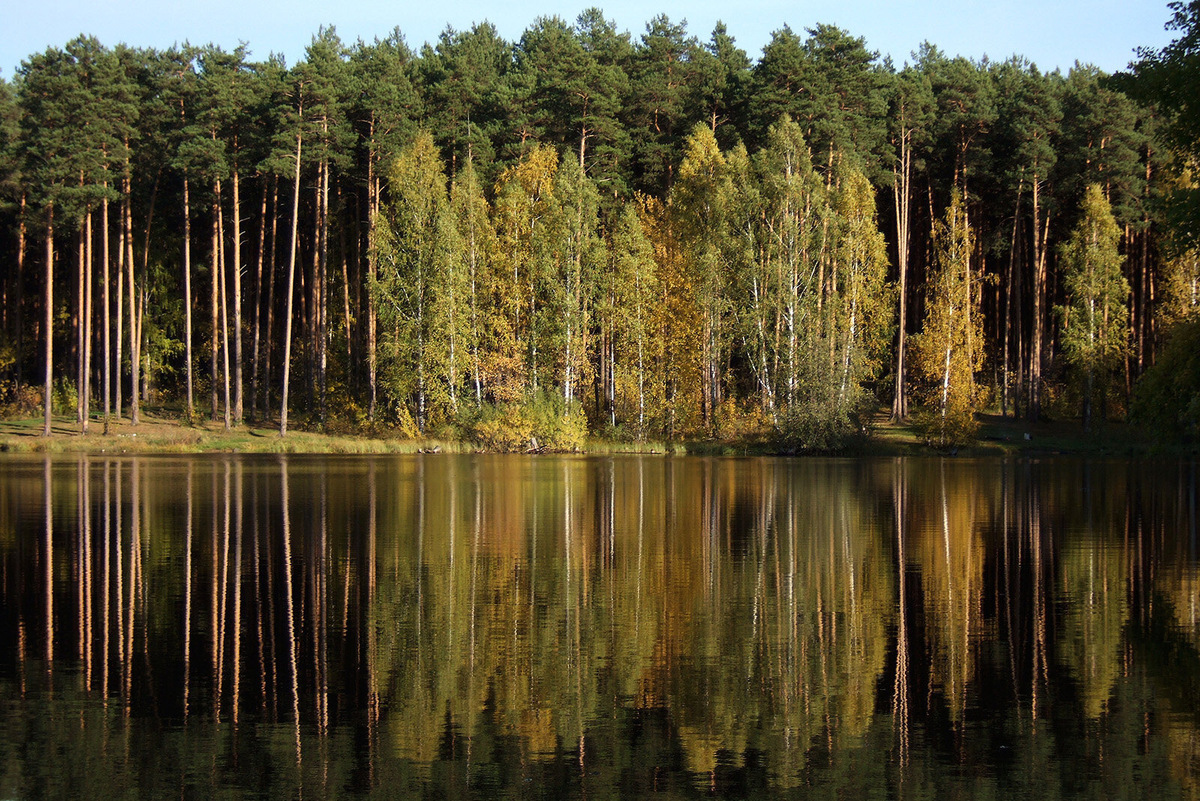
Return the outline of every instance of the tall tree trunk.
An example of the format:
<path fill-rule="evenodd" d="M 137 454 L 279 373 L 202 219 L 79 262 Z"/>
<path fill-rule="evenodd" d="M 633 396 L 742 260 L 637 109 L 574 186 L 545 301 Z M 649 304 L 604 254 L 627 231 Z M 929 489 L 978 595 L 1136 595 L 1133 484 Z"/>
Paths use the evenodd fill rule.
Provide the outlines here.
<path fill-rule="evenodd" d="M 137 294 L 139 311 L 135 316 L 137 326 L 136 337 L 137 347 L 136 351 L 138 371 L 133 380 L 134 396 L 138 398 L 139 386 L 142 400 L 149 401 L 150 380 L 149 357 L 148 349 L 144 347 L 144 320 L 148 312 L 149 284 L 149 265 L 151 234 L 158 190 L 160 185 L 161 169 L 156 175 L 151 191 L 143 241 L 141 273 L 142 278 L 141 289 Z M 130 216 L 130 263 L 133 259 L 132 216 Z"/>
<path fill-rule="evenodd" d="M 321 193 L 319 214 L 320 226 L 319 240 L 320 250 L 318 284 L 318 370 L 319 392 L 319 418 L 323 428 L 327 417 L 327 370 L 329 337 L 328 322 L 329 292 L 328 288 L 329 234 L 329 212 L 330 166 L 328 161 L 324 161 L 321 167 L 320 189 Z"/>
<path fill-rule="evenodd" d="M 288 405 L 290 370 L 292 319 L 295 271 L 298 242 L 298 222 L 302 143 L 302 133 L 298 132 L 295 157 L 292 214 L 292 223 L 285 318 L 282 390 L 282 397 L 280 419 L 280 437 L 286 436 L 287 430 Z"/>
<path fill-rule="evenodd" d="M 116 312 L 114 324 L 115 340 L 114 351 L 115 377 L 113 390 L 114 396 L 114 412 L 117 419 L 121 418 L 123 405 L 122 392 L 124 328 L 124 312 L 126 248 L 126 232 L 124 224 L 124 203 L 118 208 L 118 248 L 116 270 L 116 291 L 115 308 Z"/>
<path fill-rule="evenodd" d="M 111 318 L 111 302 L 109 285 L 110 279 L 110 239 L 109 202 L 107 196 L 102 200 L 101 213 L 102 237 L 102 255 L 103 349 L 103 422 L 105 435 L 110 434 L 111 395 L 112 385 Z M 104 187 L 107 191 L 107 182 Z"/>
<path fill-rule="evenodd" d="M 277 176 L 272 176 L 271 225 L 270 239 L 268 243 L 269 255 L 267 262 L 268 286 L 266 308 L 266 325 L 264 335 L 264 362 L 262 370 L 263 379 L 262 398 L 262 407 L 265 415 L 269 414 L 272 359 L 276 342 L 273 336 L 275 316 L 275 289 L 276 285 L 279 209 L 279 181 Z"/>
<path fill-rule="evenodd" d="M 229 342 L 228 309 L 229 282 L 226 276 L 227 265 L 225 258 L 223 228 L 219 223 L 218 230 L 221 245 L 220 250 L 220 268 L 217 274 L 219 282 L 221 329 L 221 347 L 223 363 L 223 385 L 224 427 L 227 432 L 231 429 L 231 388 Z M 222 220 L 219 214 L 218 221 Z"/>
<path fill-rule="evenodd" d="M 27 206 L 27 191 L 21 190 L 19 204 L 17 234 L 18 238 L 16 260 L 16 279 L 14 311 L 11 321 L 15 330 L 14 340 L 16 344 L 17 353 L 24 353 L 24 313 L 25 266 L 27 245 L 27 226 L 26 222 Z M 18 359 L 15 364 L 15 376 L 18 384 L 22 384 L 24 378 L 23 359 Z"/>
<path fill-rule="evenodd" d="M 130 356 L 132 373 L 131 377 L 130 412 L 131 425 L 138 425 L 140 417 L 139 401 L 140 363 L 141 356 L 140 347 L 140 325 L 138 315 L 135 276 L 131 200 L 131 181 L 128 161 L 126 165 L 125 184 L 124 220 L 126 255 L 126 275 L 128 287 L 129 333 Z"/>
<path fill-rule="evenodd" d="M 213 188 L 214 192 L 211 209 L 211 240 L 210 329 L 211 337 L 209 345 L 210 367 L 210 398 L 211 404 L 210 419 L 216 421 L 218 417 L 220 376 L 219 367 L 219 351 L 220 343 L 219 330 L 221 263 L 221 242 L 220 229 L 221 221 L 220 194 L 221 188 L 219 179 L 214 182 Z"/>
<path fill-rule="evenodd" d="M 191 232 L 189 180 L 185 171 L 183 185 L 183 208 L 184 220 L 183 263 L 185 327 L 186 392 L 185 418 L 189 424 L 193 421 L 194 409 L 194 382 L 192 300 Z"/>
<path fill-rule="evenodd" d="M 1032 183 L 1033 243 L 1034 277 L 1032 289 L 1033 305 L 1031 324 L 1031 344 L 1029 356 L 1029 392 L 1028 415 L 1029 420 L 1036 421 L 1040 419 L 1042 353 L 1043 343 L 1043 306 L 1045 294 L 1045 258 L 1040 221 L 1039 194 L 1040 180 L 1035 172 Z"/>
<path fill-rule="evenodd" d="M 1003 326 L 1001 408 L 1003 417 L 1008 415 L 1010 392 L 1011 342 L 1014 332 L 1019 332 L 1019 326 L 1014 326 L 1015 305 L 1020 302 L 1016 289 L 1016 253 L 1018 238 L 1021 188 L 1018 187 L 1016 206 L 1014 210 L 1013 227 L 1010 242 L 1010 253 L 1005 288 L 1006 296 Z M 1014 418 L 1016 415 L 1016 402 L 1014 398 Z"/>
<path fill-rule="evenodd" d="M 81 401 L 82 420 L 81 433 L 88 433 L 90 418 L 92 348 L 93 286 L 94 271 L 93 214 L 89 208 L 85 218 L 84 235 L 85 253 L 83 283 L 84 295 L 82 329 L 82 339 L 81 360 L 82 364 Z"/>
<path fill-rule="evenodd" d="M 893 419 L 902 420 L 907 417 L 907 396 L 905 382 L 906 329 L 907 323 L 907 278 L 909 258 L 912 154 L 910 140 L 911 133 L 906 131 L 901 134 L 901 160 L 896 174 L 895 207 L 897 228 L 898 276 L 898 331 L 895 381 L 892 414 Z"/>
<path fill-rule="evenodd" d="M 53 296 L 54 228 L 54 213 L 53 202 L 47 205 L 47 223 L 45 245 L 44 296 L 45 300 L 43 337 L 45 337 L 44 350 L 44 419 L 43 436 L 50 437 L 52 428 L 52 408 L 53 332 L 54 303 Z"/>
<path fill-rule="evenodd" d="M 252 339 L 250 405 L 250 419 L 256 421 L 258 416 L 258 409 L 262 323 L 262 308 L 264 300 L 263 276 L 265 259 L 268 188 L 265 178 L 263 182 L 258 243 L 256 264 L 255 297 Z"/>
<path fill-rule="evenodd" d="M 241 259 L 240 182 L 239 171 L 235 169 L 232 175 L 232 212 L 233 234 L 232 295 L 234 320 L 233 325 L 234 351 L 233 404 L 232 418 L 235 423 L 240 424 L 244 415 L 243 356 L 241 281 L 242 263 Z"/>
<path fill-rule="evenodd" d="M 368 251 L 367 255 L 368 277 L 368 286 L 373 285 L 377 277 L 376 238 L 380 199 L 380 185 L 375 163 L 377 156 L 373 150 L 368 162 Z M 369 391 L 368 420 L 374 423 L 377 403 L 377 312 L 372 291 L 367 292 L 367 351 Z M 372 132 L 374 124 L 372 120 Z"/>
<path fill-rule="evenodd" d="M 356 389 L 355 372 L 353 368 L 353 338 L 350 293 L 350 281 L 348 257 L 344 225 L 338 225 L 338 244 L 342 289 L 344 333 L 346 340 L 346 363 L 347 389 L 352 397 L 357 397 Z M 341 183 L 339 181 L 336 198 L 340 209 L 342 202 Z"/>
<path fill-rule="evenodd" d="M 90 345 L 90 252 L 91 216 L 89 210 L 80 221 L 78 236 L 78 299 L 77 350 L 77 422 L 80 426 L 81 435 L 88 433 L 88 390 L 90 361 L 89 357 Z"/>

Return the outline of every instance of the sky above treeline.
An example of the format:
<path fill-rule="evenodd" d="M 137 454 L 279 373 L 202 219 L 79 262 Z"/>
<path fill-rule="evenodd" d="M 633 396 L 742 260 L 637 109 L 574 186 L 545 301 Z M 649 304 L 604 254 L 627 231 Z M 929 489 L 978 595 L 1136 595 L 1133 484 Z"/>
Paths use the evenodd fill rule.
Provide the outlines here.
<path fill-rule="evenodd" d="M 61 46 L 80 33 L 91 34 L 110 47 L 122 42 L 135 47 L 164 48 L 187 41 L 193 44 L 211 43 L 230 49 L 245 41 L 254 59 L 282 53 L 289 65 L 301 59 L 313 35 L 323 26 L 334 26 L 344 42 L 384 38 L 397 26 L 415 51 L 425 42 L 434 43 L 448 25 L 460 30 L 487 19 L 512 42 L 539 16 L 558 16 L 572 23 L 584 8 L 597 5 L 618 28 L 639 38 L 651 17 L 662 12 L 675 22 L 686 19 L 689 33 L 707 42 L 717 20 L 724 21 L 735 40 L 755 61 L 774 31 L 788 24 L 797 34 L 818 23 L 832 24 L 866 40 L 867 46 L 901 65 L 926 40 L 947 54 L 1001 61 L 1015 54 L 1028 58 L 1045 71 L 1068 70 L 1078 61 L 1112 73 L 1126 68 L 1139 47 L 1159 48 L 1173 38 L 1163 27 L 1171 16 L 1165 0 L 811 0 L 576 0 L 458 0 L 449 3 L 358 0 L 337 4 L 324 0 L 129 0 L 113 3 L 89 0 L 0 0 L 0 76 L 10 80 L 21 62 L 34 53 Z"/>

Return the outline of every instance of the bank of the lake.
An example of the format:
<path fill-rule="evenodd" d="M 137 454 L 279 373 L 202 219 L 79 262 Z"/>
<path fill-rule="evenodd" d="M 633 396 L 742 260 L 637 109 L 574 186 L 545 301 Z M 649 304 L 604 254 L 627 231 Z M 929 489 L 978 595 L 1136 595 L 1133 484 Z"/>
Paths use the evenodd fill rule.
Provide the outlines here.
<path fill-rule="evenodd" d="M 102 420 L 93 418 L 85 435 L 76 420 L 70 416 L 55 417 L 51 437 L 42 437 L 43 419 L 39 418 L 0 420 L 0 452 L 179 453 L 216 452 L 261 453 L 335 453 L 358 454 L 435 452 L 462 453 L 487 451 L 474 442 L 449 439 L 410 439 L 387 428 L 325 432 L 294 427 L 282 438 L 275 426 L 242 424 L 227 431 L 221 421 L 200 420 L 188 425 L 171 416 L 149 412 L 134 426 L 126 419 L 111 419 L 107 435 Z M 1032 422 L 990 414 L 981 416 L 977 440 L 971 445 L 953 449 L 938 449 L 926 443 L 914 425 L 877 418 L 865 436 L 837 453 L 842 455 L 863 456 L 928 455 L 940 453 L 962 456 L 1013 455 L 1050 455 L 1145 456 L 1163 453 L 1175 454 L 1195 452 L 1194 444 L 1162 441 L 1141 428 L 1122 423 L 1109 423 L 1088 433 L 1077 420 Z M 632 442 L 591 438 L 582 451 L 594 454 L 622 453 L 732 455 L 802 455 L 762 440 L 687 439 L 669 443 L 660 441 Z"/>

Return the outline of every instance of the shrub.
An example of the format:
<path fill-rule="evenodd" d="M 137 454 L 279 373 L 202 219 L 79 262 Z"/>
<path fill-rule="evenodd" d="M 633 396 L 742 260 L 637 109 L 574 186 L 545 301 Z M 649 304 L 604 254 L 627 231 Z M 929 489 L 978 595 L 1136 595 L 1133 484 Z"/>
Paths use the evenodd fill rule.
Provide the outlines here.
<path fill-rule="evenodd" d="M 1143 375 L 1136 386 L 1130 413 L 1131 420 L 1150 426 L 1163 436 L 1195 439 L 1200 432 L 1200 321 L 1177 324 L 1155 365 Z"/>
<path fill-rule="evenodd" d="M 581 404 L 574 402 L 569 403 L 555 394 L 536 392 L 519 401 L 485 405 L 479 409 L 470 408 L 460 414 L 459 427 L 464 438 L 474 441 L 480 448 L 491 451 L 508 452 L 532 450 L 563 451 L 575 451 L 583 448 L 588 432 L 587 419 Z"/>

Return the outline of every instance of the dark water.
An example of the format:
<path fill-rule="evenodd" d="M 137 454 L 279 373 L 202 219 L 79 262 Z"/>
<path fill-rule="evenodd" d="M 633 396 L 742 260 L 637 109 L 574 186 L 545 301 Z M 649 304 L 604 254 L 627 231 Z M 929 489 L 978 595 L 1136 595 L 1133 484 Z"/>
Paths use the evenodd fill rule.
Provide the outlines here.
<path fill-rule="evenodd" d="M 470 457 L 233 457 L 7 458 L 0 462 L 0 798 L 419 797 L 618 797 L 1195 798 L 1200 794 L 1200 601 L 1195 464 L 1174 462 Z"/>

